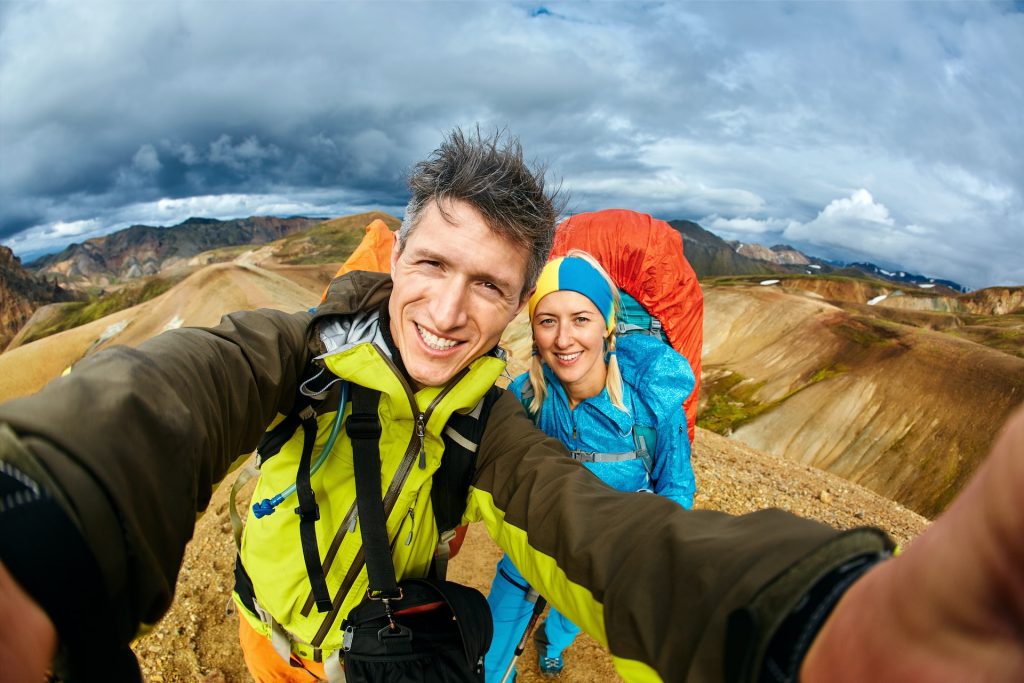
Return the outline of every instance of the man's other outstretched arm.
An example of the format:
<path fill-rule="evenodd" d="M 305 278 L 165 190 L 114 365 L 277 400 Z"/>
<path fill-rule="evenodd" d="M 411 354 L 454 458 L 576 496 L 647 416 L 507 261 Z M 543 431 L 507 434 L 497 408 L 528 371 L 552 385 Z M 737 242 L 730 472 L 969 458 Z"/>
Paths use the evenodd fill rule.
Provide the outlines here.
<path fill-rule="evenodd" d="M 26 505 L 15 526 L 7 522 L 19 509 L 0 512 L 0 558 L 21 586 L 47 610 L 65 646 L 76 638 L 68 621 L 78 621 L 77 629 L 108 630 L 110 638 L 124 645 L 141 623 L 155 622 L 169 606 L 185 545 L 191 537 L 197 512 L 206 508 L 214 487 L 237 457 L 253 450 L 261 434 L 274 417 L 289 410 L 308 357 L 305 334 L 310 315 L 265 310 L 228 315 L 216 329 L 180 329 L 157 336 L 136 348 L 115 347 L 79 362 L 70 376 L 55 380 L 37 394 L 0 405 L 0 461 L 6 472 L 4 482 Z M 76 602 L 80 611 L 102 607 L 102 626 L 96 613 L 73 615 Z"/>

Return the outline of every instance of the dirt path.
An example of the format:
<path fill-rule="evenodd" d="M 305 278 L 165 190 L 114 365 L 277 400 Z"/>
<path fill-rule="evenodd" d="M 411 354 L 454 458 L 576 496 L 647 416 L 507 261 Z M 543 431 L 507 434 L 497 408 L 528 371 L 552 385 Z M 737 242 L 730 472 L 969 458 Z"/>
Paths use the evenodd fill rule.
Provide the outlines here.
<path fill-rule="evenodd" d="M 181 682 L 228 683 L 250 681 L 237 645 L 237 618 L 230 600 L 234 548 L 227 513 L 227 486 L 219 488 L 208 511 L 197 524 L 195 537 L 188 547 L 172 609 L 153 631 L 134 645 L 147 681 L 174 683 Z M 868 524 L 884 528 L 903 544 L 926 528 L 926 519 L 863 488 L 816 469 L 767 456 L 738 443 L 699 429 L 693 459 L 698 483 L 697 506 L 737 514 L 765 507 L 781 507 L 843 529 Z M 500 552 L 480 525 L 472 525 L 463 550 L 453 562 L 450 572 L 452 578 L 487 592 Z M 559 680 L 567 683 L 618 680 L 609 656 L 592 640 L 581 635 L 566 654 L 566 668 Z M 521 662 L 519 683 L 541 682 L 531 643 Z"/>

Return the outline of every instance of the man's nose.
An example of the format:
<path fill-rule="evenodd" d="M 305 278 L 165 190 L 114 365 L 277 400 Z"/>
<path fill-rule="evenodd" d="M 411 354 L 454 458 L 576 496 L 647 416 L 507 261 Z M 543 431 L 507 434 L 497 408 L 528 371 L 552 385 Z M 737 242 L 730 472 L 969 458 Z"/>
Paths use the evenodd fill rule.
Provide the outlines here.
<path fill-rule="evenodd" d="M 466 324 L 468 317 L 468 293 L 466 288 L 459 284 L 448 281 L 439 284 L 434 293 L 431 311 L 433 322 L 439 332 L 459 329 Z"/>

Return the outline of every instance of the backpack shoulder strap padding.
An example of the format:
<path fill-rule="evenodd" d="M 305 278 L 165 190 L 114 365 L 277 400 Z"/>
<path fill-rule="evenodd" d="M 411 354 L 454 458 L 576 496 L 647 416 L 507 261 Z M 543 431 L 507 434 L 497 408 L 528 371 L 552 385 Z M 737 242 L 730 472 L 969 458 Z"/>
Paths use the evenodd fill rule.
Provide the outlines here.
<path fill-rule="evenodd" d="M 312 406 L 315 412 L 327 395 L 327 391 L 340 381 L 338 377 L 314 360 L 310 360 L 305 372 L 291 412 L 263 434 L 257 446 L 256 467 L 261 467 L 263 462 L 276 455 L 289 440 L 302 422 L 300 415 L 307 407 Z"/>

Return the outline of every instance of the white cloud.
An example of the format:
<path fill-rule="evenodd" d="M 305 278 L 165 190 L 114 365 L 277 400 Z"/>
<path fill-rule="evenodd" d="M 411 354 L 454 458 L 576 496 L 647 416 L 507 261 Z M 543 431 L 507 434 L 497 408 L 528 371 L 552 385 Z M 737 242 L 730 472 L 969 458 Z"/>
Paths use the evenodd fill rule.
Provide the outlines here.
<path fill-rule="evenodd" d="M 700 225 L 717 234 L 733 237 L 740 235 L 763 235 L 778 234 L 784 231 L 791 222 L 783 219 L 756 219 L 747 217 L 733 218 L 725 218 L 714 214 L 700 219 Z"/>
<path fill-rule="evenodd" d="M 863 188 L 857 190 L 848 198 L 837 199 L 832 201 L 821 211 L 816 219 L 803 227 L 813 229 L 820 229 L 825 232 L 845 229 L 851 226 L 859 228 L 863 226 L 872 227 L 871 223 L 880 226 L 890 227 L 895 224 L 889 214 L 889 210 L 882 204 L 875 201 L 870 192 Z M 800 229 L 795 226 L 790 226 L 789 230 L 794 233 L 798 233 Z"/>
<path fill-rule="evenodd" d="M 175 143 L 165 140 L 162 144 L 163 147 L 169 150 L 171 154 L 187 166 L 192 166 L 198 164 L 201 160 L 200 156 L 193 145 L 189 143 Z"/>
<path fill-rule="evenodd" d="M 868 190 L 862 188 L 855 191 L 848 197 L 835 199 L 822 209 L 814 219 L 805 223 L 793 221 L 781 232 L 784 239 L 820 246 L 840 249 L 872 258 L 890 261 L 903 254 L 895 249 L 905 249 L 916 241 L 916 235 L 921 229 L 918 225 L 913 232 L 896 223 L 885 205 L 876 201 Z"/>
<path fill-rule="evenodd" d="M 281 156 L 281 150 L 273 144 L 264 145 L 254 136 L 250 136 L 237 145 L 233 144 L 232 137 L 224 133 L 209 145 L 209 159 L 212 163 L 225 165 L 236 171 L 244 171 L 253 169 L 259 166 L 266 160 Z"/>
<path fill-rule="evenodd" d="M 141 146 L 133 157 L 132 164 L 135 170 L 145 174 L 152 174 L 158 172 L 162 167 L 158 154 L 153 145 L 147 143 Z"/>

